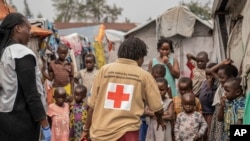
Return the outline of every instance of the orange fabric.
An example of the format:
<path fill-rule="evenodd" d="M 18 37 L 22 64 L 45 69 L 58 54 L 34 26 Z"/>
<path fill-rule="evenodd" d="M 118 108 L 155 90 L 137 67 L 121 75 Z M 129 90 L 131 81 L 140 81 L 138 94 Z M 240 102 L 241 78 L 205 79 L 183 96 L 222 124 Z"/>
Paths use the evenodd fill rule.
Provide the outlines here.
<path fill-rule="evenodd" d="M 4 19 L 6 15 L 7 15 L 12 12 L 16 12 L 16 10 L 5 2 L 3 1 L 5 0 L 0 0 L 0 20 Z"/>
<path fill-rule="evenodd" d="M 52 34 L 52 31 L 44 29 L 41 28 L 33 25 L 31 27 L 31 34 L 34 36 L 42 36 L 43 37 L 48 36 Z"/>

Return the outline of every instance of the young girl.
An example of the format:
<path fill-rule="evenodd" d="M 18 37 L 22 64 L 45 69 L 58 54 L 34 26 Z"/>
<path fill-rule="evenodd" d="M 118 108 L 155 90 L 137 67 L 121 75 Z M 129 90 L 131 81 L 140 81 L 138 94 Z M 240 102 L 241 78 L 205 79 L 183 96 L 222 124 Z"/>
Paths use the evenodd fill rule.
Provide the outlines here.
<path fill-rule="evenodd" d="M 229 141 L 230 133 L 230 125 L 240 125 L 243 123 L 243 119 L 245 104 L 245 97 L 243 96 L 243 92 L 242 88 L 240 84 L 241 82 L 241 78 L 230 78 L 225 82 L 223 86 L 225 91 L 225 96 L 223 96 L 221 97 L 221 101 L 219 111 L 217 115 L 219 121 L 223 121 L 224 124 L 222 141 Z"/>
<path fill-rule="evenodd" d="M 213 103 L 212 105 L 215 106 L 215 110 L 213 114 L 209 136 L 209 141 L 220 141 L 222 140 L 223 128 L 223 123 L 219 121 L 218 122 L 217 116 L 220 106 L 220 100 L 221 98 L 224 94 L 224 90 L 223 86 L 226 80 L 227 80 L 230 78 L 236 77 L 238 75 L 238 71 L 236 67 L 230 63 L 232 63 L 232 60 L 228 59 L 225 59 L 225 60 L 211 68 L 209 71 L 213 73 L 213 75 L 219 79 L 219 85 L 214 96 Z"/>
<path fill-rule="evenodd" d="M 145 115 L 141 116 L 141 120 L 142 122 L 139 133 L 140 137 L 139 141 L 140 140 L 141 141 L 145 141 L 148 127 L 149 119 L 148 115 L 143 114 Z M 162 77 L 164 77 L 166 72 L 166 67 L 165 69 L 164 65 L 160 64 L 157 64 L 153 66 L 152 71 L 151 73 L 155 80 L 156 79 Z M 168 91 L 166 91 L 166 95 L 168 98 L 171 97 L 171 91 L 168 87 Z"/>
<path fill-rule="evenodd" d="M 98 72 L 98 71 L 95 66 L 96 62 L 95 57 L 93 54 L 87 54 L 85 57 L 84 61 L 85 65 L 86 68 L 82 70 L 81 70 L 74 75 L 74 79 L 77 84 L 79 84 L 79 79 L 81 79 L 81 85 L 82 83 L 85 87 L 86 85 L 87 91 L 87 95 L 89 95 L 90 90 L 92 86 L 93 81 Z"/>
<path fill-rule="evenodd" d="M 194 94 L 190 93 L 186 93 L 181 97 L 183 109 L 184 111 L 179 114 L 178 115 L 176 120 L 174 129 L 175 137 L 175 141 L 196 141 L 200 139 L 204 134 L 207 128 L 207 124 L 201 113 L 195 111 L 195 98 Z"/>
<path fill-rule="evenodd" d="M 86 96 L 87 92 L 87 88 L 83 85 L 79 85 L 75 87 L 74 96 L 74 102 L 75 102 L 70 108 L 70 141 L 77 141 L 80 139 L 84 123 L 86 122 L 87 114 L 87 105 L 83 100 Z"/>
<path fill-rule="evenodd" d="M 166 130 L 157 130 L 157 125 L 156 118 L 154 115 L 154 113 L 147 108 L 146 114 L 150 116 L 151 116 L 150 119 L 147 132 L 146 141 L 172 141 L 171 130 L 172 132 L 171 122 L 170 122 L 173 118 L 173 104 L 172 99 L 170 99 L 166 97 L 166 93 L 168 90 L 168 83 L 166 79 L 162 77 L 156 79 L 158 87 L 159 88 L 162 99 L 164 112 L 163 118 L 166 124 Z"/>
<path fill-rule="evenodd" d="M 208 125 L 208 128 L 205 134 L 204 135 L 203 140 L 206 141 L 208 140 L 208 134 L 210 130 L 210 126 L 211 124 L 212 118 L 215 108 L 216 107 L 212 106 L 214 95 L 216 91 L 218 86 L 218 82 L 212 74 L 212 73 L 207 70 L 209 69 L 216 65 L 216 63 L 211 63 L 209 64 L 208 65 L 206 71 L 205 69 L 206 79 L 201 85 L 200 91 L 199 98 L 201 104 L 202 110 L 202 114 L 206 121 Z"/>
<path fill-rule="evenodd" d="M 65 90 L 63 87 L 59 87 L 55 89 L 54 94 L 55 103 L 50 104 L 48 109 L 48 113 L 47 114 L 49 118 L 52 123 L 51 124 L 52 129 L 51 132 L 52 136 L 51 141 L 68 141 L 69 139 L 69 106 L 65 101 L 67 95 Z"/>
<path fill-rule="evenodd" d="M 68 47 L 65 45 L 61 43 L 60 43 L 58 48 L 57 51 L 59 58 L 50 62 L 48 70 L 48 73 L 45 72 L 45 67 L 42 68 L 42 72 L 45 78 L 46 78 L 51 81 L 53 81 L 53 85 L 52 83 L 53 88 L 62 87 L 66 90 L 67 95 L 70 96 L 72 93 L 73 95 L 74 82 L 73 77 L 74 71 L 73 67 L 74 68 L 72 63 L 67 61 L 66 58 L 66 57 L 68 53 Z"/>
<path fill-rule="evenodd" d="M 154 59 L 149 63 L 148 67 L 148 71 L 151 72 L 152 72 L 152 67 L 157 64 L 162 64 L 164 65 L 166 69 L 166 73 L 165 78 L 168 82 L 170 86 L 172 95 L 174 98 L 177 94 L 176 89 L 175 79 L 178 78 L 179 78 L 180 74 L 179 64 L 177 59 L 173 57 L 173 52 L 174 52 L 173 48 L 172 41 L 166 38 L 162 37 L 161 37 L 157 44 L 157 49 L 160 54 L 160 56 L 156 58 L 152 58 Z"/>

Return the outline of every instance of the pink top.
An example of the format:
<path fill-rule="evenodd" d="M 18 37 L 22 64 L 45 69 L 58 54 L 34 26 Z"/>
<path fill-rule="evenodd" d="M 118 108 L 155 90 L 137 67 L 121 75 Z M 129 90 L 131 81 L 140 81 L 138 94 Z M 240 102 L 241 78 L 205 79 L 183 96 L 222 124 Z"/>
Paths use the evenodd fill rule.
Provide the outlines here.
<path fill-rule="evenodd" d="M 68 141 L 69 139 L 69 105 L 66 103 L 65 102 L 63 107 L 60 107 L 54 103 L 50 104 L 49 106 L 47 115 L 50 117 L 51 117 L 52 121 L 51 137 L 51 141 Z"/>

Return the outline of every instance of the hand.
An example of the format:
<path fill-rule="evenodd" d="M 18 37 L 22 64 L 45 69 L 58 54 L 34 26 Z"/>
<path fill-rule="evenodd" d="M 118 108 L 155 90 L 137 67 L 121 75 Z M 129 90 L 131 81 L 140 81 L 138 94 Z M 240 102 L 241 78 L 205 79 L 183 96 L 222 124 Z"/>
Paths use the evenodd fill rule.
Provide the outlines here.
<path fill-rule="evenodd" d="M 224 62 L 221 63 L 226 64 L 230 64 L 234 62 L 230 59 L 228 58 L 222 61 Z"/>
<path fill-rule="evenodd" d="M 41 141 L 50 141 L 51 139 L 51 131 L 49 126 L 48 126 L 44 128 L 42 128 L 42 131 L 44 139 Z"/>
<path fill-rule="evenodd" d="M 162 117 L 161 119 L 157 119 L 157 132 L 159 128 L 160 125 L 162 127 L 162 131 L 166 130 L 166 125 L 163 120 Z"/>
<path fill-rule="evenodd" d="M 189 53 L 187 54 L 186 55 L 187 59 L 190 60 L 192 59 L 193 55 Z"/>
<path fill-rule="evenodd" d="M 169 60 L 168 56 L 163 56 L 162 61 L 166 64 L 170 63 L 169 62 Z"/>
<path fill-rule="evenodd" d="M 87 141 L 87 139 L 88 133 L 84 131 L 83 131 L 79 140 L 77 141 Z"/>
<path fill-rule="evenodd" d="M 193 140 L 193 141 L 197 141 L 199 139 L 199 135 L 197 133 L 196 135 Z"/>

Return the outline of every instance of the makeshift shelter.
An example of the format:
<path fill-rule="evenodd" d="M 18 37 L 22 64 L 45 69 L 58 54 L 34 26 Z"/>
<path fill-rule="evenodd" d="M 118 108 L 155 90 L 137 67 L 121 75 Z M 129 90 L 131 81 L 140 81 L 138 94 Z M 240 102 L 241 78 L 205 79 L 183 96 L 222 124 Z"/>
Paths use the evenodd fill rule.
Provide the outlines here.
<path fill-rule="evenodd" d="M 202 20 L 191 12 L 187 7 L 183 6 L 178 6 L 169 9 L 155 19 L 151 20 L 144 24 L 133 29 L 126 33 L 125 38 L 133 36 L 137 37 L 143 40 L 147 44 L 148 48 L 148 55 L 144 59 L 144 64 L 143 68 L 147 70 L 149 62 L 153 58 L 158 56 L 157 46 L 157 42 L 160 36 L 169 37 L 173 42 L 174 49 L 174 53 L 175 57 L 177 57 L 180 64 L 181 76 L 189 76 L 190 72 L 186 65 L 187 60 L 186 55 L 187 53 L 191 53 L 194 55 L 201 51 L 206 51 L 209 55 L 210 61 L 213 62 L 220 59 L 220 51 L 214 48 L 214 43 L 212 33 L 213 28 L 211 22 Z"/>
<path fill-rule="evenodd" d="M 234 62 L 233 64 L 238 68 L 242 77 L 242 85 L 247 95 L 246 105 L 244 119 L 244 124 L 250 124 L 250 112 L 249 108 L 250 104 L 250 78 L 249 74 L 250 70 L 250 27 L 250 0 L 216 0 L 213 4 L 212 12 L 217 30 L 215 30 L 216 34 L 219 40 L 219 44 L 224 47 L 225 55 L 227 58 L 231 58 Z"/>
<path fill-rule="evenodd" d="M 112 62 L 118 57 L 116 57 L 117 51 L 121 42 L 123 41 L 124 35 L 125 33 L 120 31 L 114 30 L 108 29 L 110 30 L 106 30 L 104 25 L 100 23 L 100 25 L 89 26 L 85 27 L 74 28 L 64 29 L 59 29 L 59 35 L 63 37 L 68 36 L 73 34 L 77 34 L 81 37 L 82 43 L 82 45 L 83 49 L 86 43 L 85 39 L 87 39 L 90 44 L 94 49 L 94 53 L 96 57 L 97 63 L 97 68 L 101 68 L 104 64 Z M 82 58 L 82 57 L 76 55 L 78 69 L 82 62 L 82 60 L 78 60 Z"/>
<path fill-rule="evenodd" d="M 107 45 L 106 45 L 108 48 L 108 55 L 106 59 L 107 61 L 107 63 L 111 63 L 115 61 L 117 59 L 117 55 L 119 47 L 121 44 L 123 42 L 125 33 L 120 31 L 114 30 L 108 29 L 110 30 L 105 30 L 105 36 L 107 41 Z"/>

